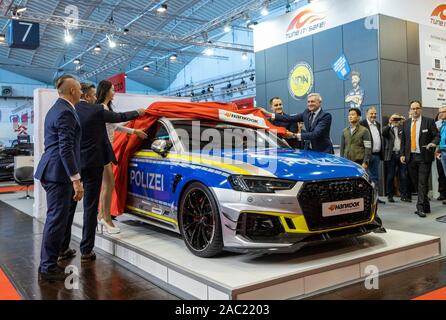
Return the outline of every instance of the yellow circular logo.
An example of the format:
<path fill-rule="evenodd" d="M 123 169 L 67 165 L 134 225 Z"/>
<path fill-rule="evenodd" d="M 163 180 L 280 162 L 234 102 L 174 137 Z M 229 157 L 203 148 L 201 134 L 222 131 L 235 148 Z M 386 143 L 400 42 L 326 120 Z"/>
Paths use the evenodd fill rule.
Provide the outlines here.
<path fill-rule="evenodd" d="M 301 99 L 307 95 L 312 90 L 314 79 L 312 70 L 309 64 L 304 62 L 301 62 L 296 65 L 290 73 L 289 77 L 288 82 L 289 91 L 292 97 L 296 99 Z"/>

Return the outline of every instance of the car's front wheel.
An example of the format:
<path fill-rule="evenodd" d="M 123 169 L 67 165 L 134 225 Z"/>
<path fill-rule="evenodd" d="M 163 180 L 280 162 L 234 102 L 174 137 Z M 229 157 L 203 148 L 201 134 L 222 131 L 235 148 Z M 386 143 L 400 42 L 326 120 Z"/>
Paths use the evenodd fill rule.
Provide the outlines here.
<path fill-rule="evenodd" d="M 212 257 L 221 253 L 223 246 L 222 230 L 219 212 L 217 204 L 211 192 L 207 187 L 200 183 L 194 182 L 187 187 L 183 194 L 179 208 L 179 227 L 185 243 L 189 250 L 196 255 L 200 257 Z"/>

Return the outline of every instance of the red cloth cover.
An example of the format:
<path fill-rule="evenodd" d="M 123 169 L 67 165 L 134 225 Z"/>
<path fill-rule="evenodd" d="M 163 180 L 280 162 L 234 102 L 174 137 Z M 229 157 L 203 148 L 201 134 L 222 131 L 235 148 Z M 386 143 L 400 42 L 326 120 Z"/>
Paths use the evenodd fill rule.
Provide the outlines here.
<path fill-rule="evenodd" d="M 146 132 L 161 117 L 174 118 L 190 118 L 202 120 L 212 120 L 221 121 L 220 116 L 220 110 L 230 111 L 238 114 L 247 115 L 251 114 L 258 117 L 264 118 L 267 126 L 270 130 L 277 130 L 278 135 L 282 135 L 286 133 L 286 129 L 272 125 L 264 116 L 260 109 L 255 108 L 239 110 L 235 104 L 230 104 L 210 102 L 203 103 L 181 102 L 176 102 L 156 102 L 150 105 L 146 110 L 144 115 L 128 123 L 127 127 L 144 130 Z M 111 212 L 113 216 L 121 215 L 124 211 L 126 202 L 128 181 L 128 161 L 138 149 L 141 144 L 142 140 L 135 135 L 129 135 L 123 132 L 115 132 L 113 148 L 118 162 L 118 166 L 113 166 L 113 170 L 115 182 L 115 186 L 112 197 Z"/>

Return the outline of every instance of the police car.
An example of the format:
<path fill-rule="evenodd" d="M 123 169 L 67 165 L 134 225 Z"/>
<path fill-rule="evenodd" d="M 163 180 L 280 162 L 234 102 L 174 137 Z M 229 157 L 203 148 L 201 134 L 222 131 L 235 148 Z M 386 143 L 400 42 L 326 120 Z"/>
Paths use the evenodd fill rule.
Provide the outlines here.
<path fill-rule="evenodd" d="M 213 257 L 224 250 L 239 252 L 293 252 L 310 243 L 314 244 L 366 234 L 370 232 L 385 232 L 377 213 L 377 197 L 366 173 L 360 166 L 348 160 L 333 155 L 291 149 L 286 142 L 271 132 L 252 128 L 239 124 L 188 119 L 173 119 L 161 118 L 148 132 L 149 137 L 129 161 L 129 180 L 126 211 L 152 224 L 181 234 L 188 249 L 199 257 Z"/>

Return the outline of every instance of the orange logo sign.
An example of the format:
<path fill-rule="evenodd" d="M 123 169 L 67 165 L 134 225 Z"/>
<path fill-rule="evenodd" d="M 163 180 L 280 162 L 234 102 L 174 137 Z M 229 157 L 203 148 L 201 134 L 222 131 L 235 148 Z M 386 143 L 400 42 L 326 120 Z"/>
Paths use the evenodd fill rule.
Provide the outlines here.
<path fill-rule="evenodd" d="M 310 10 L 303 10 L 303 11 L 296 15 L 296 16 L 292 21 L 289 26 L 287 32 L 288 32 L 292 31 L 296 29 L 300 29 L 305 26 L 312 23 L 325 19 L 325 15 L 319 14 L 314 12 Z"/>
<path fill-rule="evenodd" d="M 227 112 L 223 115 L 226 117 L 231 117 L 232 114 L 229 112 Z"/>
<path fill-rule="evenodd" d="M 334 204 L 333 204 L 329 207 L 327 208 L 331 211 L 333 211 L 338 207 Z"/>
<path fill-rule="evenodd" d="M 445 21 L 446 19 L 446 13 L 445 15 L 446 8 L 446 4 L 441 4 L 443 5 L 440 5 L 434 9 L 431 15 L 433 17 L 437 17 L 441 20 Z"/>

